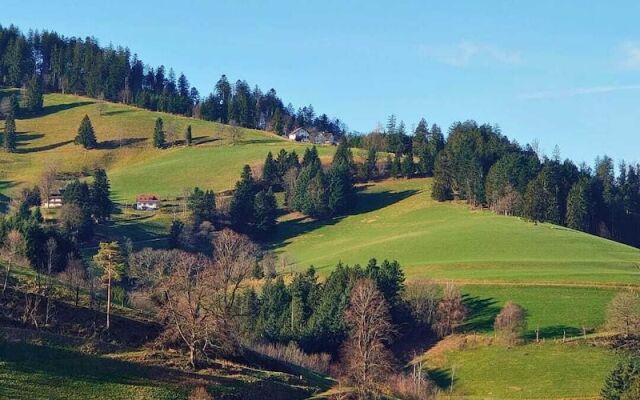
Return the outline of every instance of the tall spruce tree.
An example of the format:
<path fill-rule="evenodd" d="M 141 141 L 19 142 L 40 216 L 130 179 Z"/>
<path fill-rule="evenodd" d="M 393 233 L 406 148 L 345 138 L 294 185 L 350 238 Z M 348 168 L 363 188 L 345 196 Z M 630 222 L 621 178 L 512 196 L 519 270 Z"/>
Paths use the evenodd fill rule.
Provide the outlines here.
<path fill-rule="evenodd" d="M 81 145 L 86 149 L 94 149 L 97 145 L 97 141 L 93 127 L 88 115 L 85 114 L 83 118 L 79 127 L 77 135 L 75 139 L 75 144 Z"/>
<path fill-rule="evenodd" d="M 255 228 L 259 234 L 263 236 L 273 231 L 276 225 L 277 209 L 276 197 L 270 187 L 268 190 L 262 190 L 255 195 L 254 204 L 254 214 Z"/>
<path fill-rule="evenodd" d="M 573 185 L 567 197 L 567 206 L 566 225 L 570 228 L 586 232 L 590 230 L 591 211 L 589 182 L 585 177 Z"/>
<path fill-rule="evenodd" d="M 236 228 L 241 230 L 246 229 L 249 225 L 253 223 L 254 211 L 254 197 L 256 193 L 256 184 L 249 165 L 245 165 L 241 175 L 241 179 L 237 182 L 230 206 L 230 214 L 232 223 Z"/>
<path fill-rule="evenodd" d="M 278 184 L 279 182 L 278 166 L 274 160 L 271 152 L 269 152 L 265 160 L 262 173 L 262 181 L 265 187 L 271 188 Z"/>
<path fill-rule="evenodd" d="M 13 106 L 10 106 L 9 112 L 7 114 L 5 120 L 4 130 L 3 143 L 5 151 L 10 152 L 15 152 L 16 148 L 16 132 L 15 111 Z"/>
<path fill-rule="evenodd" d="M 153 147 L 161 149 L 165 147 L 165 133 L 163 129 L 163 121 L 161 118 L 157 118 L 155 122 L 154 132 L 153 139 Z"/>
<path fill-rule="evenodd" d="M 93 216 L 99 221 L 109 220 L 113 209 L 113 204 L 110 198 L 110 184 L 104 169 L 99 168 L 94 171 L 94 180 L 91 186 L 91 199 L 93 206 Z"/>
<path fill-rule="evenodd" d="M 29 81 L 26 86 L 25 99 L 25 105 L 26 109 L 30 112 L 38 112 L 42 110 L 43 106 L 43 87 L 41 78 L 37 75 L 34 75 Z"/>

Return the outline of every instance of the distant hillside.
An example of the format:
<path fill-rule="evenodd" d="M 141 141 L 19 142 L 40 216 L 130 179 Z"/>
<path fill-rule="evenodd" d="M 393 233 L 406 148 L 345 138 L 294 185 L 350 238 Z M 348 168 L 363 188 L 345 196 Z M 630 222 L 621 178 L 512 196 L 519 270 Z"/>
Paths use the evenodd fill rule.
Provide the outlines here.
<path fill-rule="evenodd" d="M 534 224 L 515 217 L 501 216 L 489 211 L 475 210 L 466 205 L 453 203 L 440 203 L 431 199 L 431 179 L 400 179 L 368 185 L 359 195 L 358 209 L 353 215 L 327 222 L 316 222 L 293 215 L 286 216 L 279 225 L 278 238 L 273 244 L 275 250 L 288 258 L 301 269 L 313 264 L 322 274 L 326 273 L 340 261 L 351 264 L 365 263 L 370 257 L 396 259 L 403 265 L 406 274 L 412 279 L 423 278 L 451 279 L 467 282 L 491 281 L 496 282 L 614 284 L 640 284 L 640 250 L 595 236 L 550 224 Z"/>
<path fill-rule="evenodd" d="M 98 101 L 88 98 L 69 95 L 51 94 L 45 96 L 45 107 L 42 113 L 32 118 L 17 120 L 18 142 L 16 154 L 0 153 L 0 193 L 11 194 L 23 187 L 37 183 L 43 171 L 49 166 L 53 166 L 61 172 L 76 173 L 99 166 L 107 168 L 115 200 L 132 202 L 137 193 L 153 193 L 163 196 L 179 196 L 185 188 L 197 186 L 213 189 L 217 191 L 231 189 L 238 178 L 243 164 L 249 164 L 257 168 L 270 150 L 275 153 L 282 148 L 303 152 L 306 145 L 290 142 L 274 134 L 169 114 L 149 111 L 125 105 Z M 85 150 L 73 143 L 80 121 L 85 114 L 89 115 L 99 142 L 99 149 Z M 151 144 L 154 122 L 157 117 L 162 117 L 169 138 L 174 137 L 180 144 L 164 150 L 153 149 Z M 181 144 L 185 127 L 190 124 L 193 131 L 194 145 L 188 148 Z M 328 147 L 320 147 L 320 155 L 329 156 L 334 149 Z M 237 143 L 233 143 L 232 130 L 239 132 Z"/>

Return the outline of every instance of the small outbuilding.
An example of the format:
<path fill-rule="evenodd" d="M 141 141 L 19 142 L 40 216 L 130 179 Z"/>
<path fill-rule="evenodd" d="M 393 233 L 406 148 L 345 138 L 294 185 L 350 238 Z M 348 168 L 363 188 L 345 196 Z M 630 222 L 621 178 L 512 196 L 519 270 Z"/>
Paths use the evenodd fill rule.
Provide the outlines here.
<path fill-rule="evenodd" d="M 58 208 L 62 207 L 63 203 L 63 196 L 62 192 L 54 192 L 49 195 L 49 199 L 44 201 L 42 205 L 43 208 L 51 209 L 52 208 Z"/>
<path fill-rule="evenodd" d="M 296 141 L 308 142 L 310 137 L 310 136 L 309 132 L 305 129 L 301 127 L 290 132 L 288 136 L 289 140 Z"/>
<path fill-rule="evenodd" d="M 157 195 L 149 194 L 141 194 L 136 197 L 136 210 L 157 210 L 160 205 L 160 200 Z"/>

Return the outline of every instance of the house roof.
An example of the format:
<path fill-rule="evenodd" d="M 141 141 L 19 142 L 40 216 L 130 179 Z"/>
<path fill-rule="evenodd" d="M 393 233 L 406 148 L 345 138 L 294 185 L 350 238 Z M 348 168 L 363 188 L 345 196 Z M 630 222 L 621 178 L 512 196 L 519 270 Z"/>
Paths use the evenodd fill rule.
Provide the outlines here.
<path fill-rule="evenodd" d="M 308 134 L 307 130 L 302 127 L 299 127 L 290 132 L 290 135 L 296 134 L 296 135 L 302 131 Z"/>
<path fill-rule="evenodd" d="M 156 195 L 148 194 L 141 194 L 136 197 L 136 201 L 140 202 L 141 201 L 159 201 L 159 199 Z"/>

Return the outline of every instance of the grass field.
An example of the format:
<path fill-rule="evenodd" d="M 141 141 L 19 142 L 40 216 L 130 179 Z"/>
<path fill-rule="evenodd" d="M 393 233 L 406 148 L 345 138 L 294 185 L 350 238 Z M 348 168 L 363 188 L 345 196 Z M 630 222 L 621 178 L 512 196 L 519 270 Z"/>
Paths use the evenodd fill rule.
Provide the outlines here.
<path fill-rule="evenodd" d="M 461 289 L 465 296 L 465 301 L 471 313 L 471 318 L 462 326 L 463 331 L 470 332 L 492 334 L 495 317 L 500 311 L 505 302 L 510 300 L 523 306 L 527 312 L 528 331 L 525 336 L 531 339 L 535 338 L 535 330 L 539 329 L 540 338 L 561 338 L 565 333 L 569 337 L 582 335 L 584 331 L 589 334 L 604 324 L 606 307 L 616 293 L 613 289 L 572 287 L 552 286 L 523 286 L 519 285 L 507 286 L 477 285 L 466 285 Z"/>
<path fill-rule="evenodd" d="M 45 108 L 39 116 L 17 120 L 18 142 L 18 152 L 14 154 L 0 153 L 0 194 L 12 194 L 21 187 L 36 183 L 47 165 L 53 165 L 62 172 L 78 172 L 84 168 L 105 167 L 111 180 L 115 201 L 132 202 L 137 194 L 150 192 L 164 197 L 181 195 L 184 189 L 197 186 L 218 191 L 233 188 L 244 164 L 259 166 L 269 150 L 276 153 L 282 148 L 304 152 L 305 145 L 292 143 L 276 135 L 267 132 L 240 128 L 241 134 L 236 144 L 232 144 L 230 127 L 222 124 L 168 114 L 152 112 L 121 104 L 101 103 L 89 98 L 58 94 L 47 94 L 45 98 Z M 181 145 L 161 150 L 152 148 L 151 139 L 156 117 L 162 117 L 169 141 L 182 140 L 185 127 L 191 123 L 194 140 L 194 146 L 188 148 Z M 87 151 L 73 144 L 79 123 L 86 113 L 90 117 L 99 142 L 99 148 Z M 319 154 L 326 159 L 334 152 L 331 147 L 319 146 Z"/>
<path fill-rule="evenodd" d="M 359 207 L 353 215 L 327 222 L 317 222 L 291 215 L 286 216 L 281 222 L 277 236 L 272 245 L 277 252 L 286 255 L 300 270 L 313 264 L 321 274 L 327 274 L 339 260 L 349 264 L 366 263 L 371 257 L 397 259 L 410 279 L 456 280 L 462 283 L 467 282 L 502 283 L 507 282 L 530 283 L 595 284 L 640 284 L 640 250 L 580 232 L 548 224 L 536 224 L 482 210 L 472 210 L 466 205 L 434 202 L 430 197 L 430 178 L 381 182 L 366 188 L 359 195 Z"/>
<path fill-rule="evenodd" d="M 441 367 L 432 368 L 430 373 L 445 391 L 440 397 L 447 400 L 452 376 L 454 381 L 452 397 L 468 399 L 541 399 L 597 399 L 605 377 L 615 364 L 617 356 L 609 351 L 601 348 L 578 344 L 546 343 L 544 344 L 532 344 L 511 348 L 495 345 L 445 352 Z"/>

